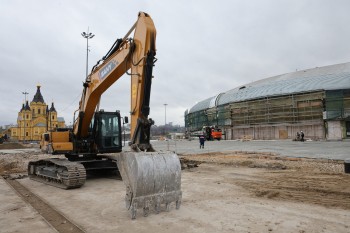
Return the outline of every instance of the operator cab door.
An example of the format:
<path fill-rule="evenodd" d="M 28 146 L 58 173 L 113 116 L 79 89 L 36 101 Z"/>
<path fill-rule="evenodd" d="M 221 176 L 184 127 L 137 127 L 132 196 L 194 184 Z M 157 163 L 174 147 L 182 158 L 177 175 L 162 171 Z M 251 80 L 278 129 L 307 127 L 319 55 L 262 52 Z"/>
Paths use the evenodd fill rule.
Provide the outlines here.
<path fill-rule="evenodd" d="M 104 112 L 100 111 L 100 112 L 95 113 L 94 122 L 96 129 L 95 143 L 97 147 L 99 153 L 107 153 L 120 152 L 122 151 L 121 128 L 121 123 L 120 116 L 119 112 Z"/>

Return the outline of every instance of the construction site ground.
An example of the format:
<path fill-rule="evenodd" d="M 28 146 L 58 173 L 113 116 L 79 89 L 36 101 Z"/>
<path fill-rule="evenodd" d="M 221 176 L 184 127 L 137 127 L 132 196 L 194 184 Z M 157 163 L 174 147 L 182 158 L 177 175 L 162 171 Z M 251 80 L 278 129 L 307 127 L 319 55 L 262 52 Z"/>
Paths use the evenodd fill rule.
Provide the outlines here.
<path fill-rule="evenodd" d="M 28 161 L 48 157 L 40 153 L 36 145 L 23 148 L 12 147 L 4 148 L 0 144 L 0 174 L 5 178 L 0 179 L 0 232 L 166 232 L 305 232 L 350 232 L 350 174 L 344 173 L 344 159 L 349 158 L 350 141 L 332 142 L 254 141 L 224 141 L 206 142 L 205 149 L 199 149 L 199 141 L 182 141 L 156 141 L 152 143 L 158 151 L 172 150 L 177 152 L 185 166 L 182 172 L 182 188 L 183 194 L 182 205 L 178 211 L 173 203 L 168 213 L 164 208 L 158 215 L 153 212 L 147 217 L 142 217 L 142 209 L 138 212 L 136 220 L 131 220 L 130 215 L 124 204 L 125 186 L 121 180 L 113 176 L 103 177 L 91 175 L 81 189 L 64 190 L 30 180 L 24 175 Z M 63 218 L 59 217 L 54 213 L 60 214 Z"/>

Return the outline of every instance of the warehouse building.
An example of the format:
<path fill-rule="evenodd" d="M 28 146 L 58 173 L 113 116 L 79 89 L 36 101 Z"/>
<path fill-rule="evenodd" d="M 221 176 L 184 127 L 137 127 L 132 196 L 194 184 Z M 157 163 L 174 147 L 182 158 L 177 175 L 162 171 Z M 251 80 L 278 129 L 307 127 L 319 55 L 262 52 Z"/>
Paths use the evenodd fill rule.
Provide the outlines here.
<path fill-rule="evenodd" d="M 339 140 L 350 138 L 350 63 L 340 64 L 304 70 L 280 75 L 264 79 L 238 87 L 199 102 L 185 112 L 185 125 L 188 132 L 200 131 L 203 126 L 211 126 L 215 125 L 222 129 L 225 139 L 244 139 L 244 138 L 269 140 L 274 139 L 295 139 L 297 132 L 304 131 L 306 139 L 319 140 Z"/>

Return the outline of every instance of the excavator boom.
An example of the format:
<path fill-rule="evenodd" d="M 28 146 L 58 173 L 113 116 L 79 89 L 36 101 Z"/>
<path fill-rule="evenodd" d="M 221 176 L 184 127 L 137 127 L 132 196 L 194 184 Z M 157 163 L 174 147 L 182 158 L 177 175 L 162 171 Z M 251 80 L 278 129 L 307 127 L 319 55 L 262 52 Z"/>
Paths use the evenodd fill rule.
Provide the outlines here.
<path fill-rule="evenodd" d="M 74 126 L 74 134 L 79 138 L 83 138 L 88 136 L 88 129 L 101 96 L 105 91 L 125 73 L 131 76 L 131 121 L 130 128 L 132 143 L 132 148 L 137 151 L 139 146 L 141 150 L 152 150 L 149 140 L 150 126 L 154 122 L 148 119 L 150 108 L 150 97 L 152 78 L 152 73 L 155 60 L 156 50 L 156 30 L 152 19 L 147 13 L 140 12 L 137 21 L 124 38 L 117 41 L 117 46 L 114 48 L 115 52 L 109 55 L 108 59 L 105 59 L 101 65 L 95 67 L 84 83 L 84 88 L 79 106 L 79 115 Z M 134 36 L 131 40 L 127 38 L 134 29 L 135 31 Z M 127 73 L 130 68 L 132 73 Z"/>
<path fill-rule="evenodd" d="M 104 112 L 98 108 L 102 94 L 114 83 L 126 73 L 131 77 L 131 120 L 130 124 L 131 138 L 131 152 L 121 152 L 117 157 L 117 165 L 126 187 L 125 203 L 127 207 L 131 212 L 132 219 L 136 218 L 137 209 L 142 208 L 145 216 L 154 208 L 155 212 L 159 212 L 161 204 L 165 204 L 168 209 L 171 202 L 176 202 L 176 208 L 180 207 L 182 195 L 181 186 L 181 168 L 178 156 L 172 152 L 160 153 L 154 151 L 150 143 L 150 130 L 153 120 L 148 117 L 150 113 L 150 98 L 153 66 L 156 60 L 156 30 L 152 19 L 148 14 L 140 12 L 137 20 L 125 37 L 116 41 L 108 53 L 95 65 L 83 84 L 83 90 L 81 99 L 79 103 L 78 115 L 74 122 L 73 131 L 51 132 L 42 140 L 44 149 L 53 153 L 65 153 L 67 158 L 75 161 L 74 167 L 70 166 L 66 162 L 59 160 L 41 160 L 29 163 L 28 172 L 31 178 L 47 182 L 58 187 L 71 188 L 79 187 L 84 184 L 86 173 L 80 164 L 84 165 L 85 169 L 93 168 L 91 164 L 101 164 L 101 158 L 96 157 L 98 153 L 113 153 L 121 151 L 121 139 L 120 116 L 119 112 Z M 108 161 L 102 160 L 103 164 L 113 168 Z M 69 172 L 80 169 L 81 173 L 74 173 L 75 177 Z M 83 161 L 80 157 L 81 153 L 89 161 Z M 133 39 L 128 36 L 134 31 Z"/>
<path fill-rule="evenodd" d="M 159 153 L 154 151 L 150 143 L 150 130 L 153 120 L 148 118 L 150 111 L 150 98 L 152 79 L 152 72 L 155 61 L 156 49 L 156 31 L 152 18 L 147 14 L 140 11 L 137 21 L 124 38 L 118 42 L 119 44 L 113 53 L 100 65 L 96 67 L 88 77 L 84 85 L 84 89 L 80 104 L 79 116 L 74 128 L 74 133 L 79 137 L 85 138 L 88 134 L 88 129 L 98 103 L 102 94 L 116 81 L 125 73 L 131 76 L 131 121 L 130 126 L 131 136 L 131 140 L 130 144 L 132 152 L 122 152 L 118 157 L 117 162 L 119 171 L 126 186 L 126 195 L 125 199 L 127 208 L 131 210 L 132 219 L 136 218 L 137 209 L 142 208 L 146 217 L 152 206 L 159 213 L 160 204 L 164 203 L 168 209 L 170 202 L 176 202 L 176 208 L 180 207 L 182 194 L 181 189 L 181 168 L 178 156 L 174 153 Z M 135 31 L 133 39 L 126 39 L 133 29 Z M 131 69 L 130 73 L 127 72 Z"/>

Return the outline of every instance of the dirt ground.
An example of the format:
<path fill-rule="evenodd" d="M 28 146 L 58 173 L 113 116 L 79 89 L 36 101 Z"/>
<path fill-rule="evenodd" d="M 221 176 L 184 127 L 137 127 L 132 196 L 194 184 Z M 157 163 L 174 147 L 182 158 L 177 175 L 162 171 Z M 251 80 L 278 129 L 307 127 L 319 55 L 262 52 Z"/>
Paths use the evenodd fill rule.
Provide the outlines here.
<path fill-rule="evenodd" d="M 58 210 L 78 226 L 86 232 L 177 232 L 300 232 L 350 232 L 350 175 L 344 173 L 344 164 L 340 161 L 280 157 L 274 154 L 266 153 L 225 152 L 185 155 L 179 155 L 188 167 L 182 171 L 182 182 L 183 200 L 180 210 L 175 210 L 157 215 L 153 214 L 146 218 L 140 216 L 134 221 L 130 220 L 127 211 L 119 208 L 122 204 L 125 191 L 120 181 L 113 179 L 87 181 L 82 188 L 70 191 L 62 190 L 52 187 L 46 188 L 44 184 L 38 183 L 27 178 L 18 180 L 38 196 Z M 48 157 L 38 152 L 33 152 L 25 154 L 2 154 L 0 149 L 0 174 L 6 177 L 10 174 L 26 171 L 28 161 Z M 106 196 L 103 201 L 99 200 L 99 205 L 89 207 L 91 211 L 84 207 L 84 198 L 87 194 L 90 200 L 97 200 L 102 198 L 100 194 L 114 192 L 113 196 Z M 63 201 L 58 195 L 69 195 L 77 204 L 73 204 L 68 200 Z M 0 217 L 0 229 L 5 229 L 4 224 L 5 217 Z M 101 189 L 101 193 L 97 192 L 93 186 Z M 111 205 L 119 205 L 111 210 Z M 22 232 L 20 227 L 17 232 Z M 4 214 L 3 210 L 0 215 Z"/>
<path fill-rule="evenodd" d="M 28 163 L 29 161 L 42 159 L 49 158 L 50 156 L 46 154 L 41 154 L 39 150 L 30 151 L 26 151 L 22 153 L 10 153 L 10 154 L 3 152 L 5 148 L 6 149 L 16 149 L 33 148 L 30 146 L 25 146 L 21 144 L 16 143 L 13 143 L 9 144 L 4 144 L 0 145 L 0 175 L 4 175 L 9 174 L 26 172 L 27 170 Z M 64 158 L 64 156 L 58 155 L 54 157 L 59 157 Z"/>
<path fill-rule="evenodd" d="M 202 154 L 183 156 L 180 157 L 191 161 L 214 164 L 220 164 L 226 166 L 256 168 L 263 168 L 258 175 L 250 175 L 248 180 L 247 177 L 231 179 L 233 183 L 244 188 L 249 191 L 251 195 L 260 198 L 264 198 L 291 201 L 321 205 L 327 207 L 335 207 L 350 210 L 350 175 L 344 173 L 344 165 L 342 161 L 319 160 L 314 159 L 281 157 L 269 154 L 261 154 L 247 153 L 243 154 L 227 153 L 215 153 L 211 154 Z"/>

